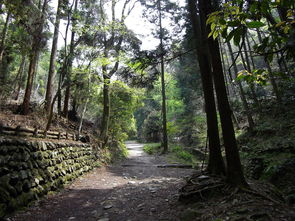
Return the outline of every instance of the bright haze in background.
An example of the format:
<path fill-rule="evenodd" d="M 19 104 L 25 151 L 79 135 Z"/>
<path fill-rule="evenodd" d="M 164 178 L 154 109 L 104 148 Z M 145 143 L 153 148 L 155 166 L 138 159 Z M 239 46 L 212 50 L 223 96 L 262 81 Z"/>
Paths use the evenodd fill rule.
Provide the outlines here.
<path fill-rule="evenodd" d="M 159 44 L 159 39 L 154 38 L 152 34 L 152 31 L 159 27 L 157 26 L 159 25 L 152 24 L 145 19 L 143 17 L 143 10 L 144 10 L 140 3 L 136 3 L 136 5 L 133 10 L 129 16 L 126 20 L 126 24 L 128 28 L 132 30 L 142 42 L 141 49 L 144 50 L 152 50 L 156 48 Z M 63 47 L 64 45 L 64 39 L 63 39 L 65 31 L 66 26 L 66 22 L 62 20 L 61 22 L 60 29 L 60 33 L 59 37 L 58 46 L 59 49 Z M 172 2 L 176 3 L 180 6 L 184 6 L 185 4 L 185 0 L 169 0 Z M 55 13 L 56 11 L 58 1 L 56 0 L 51 1 L 51 5 L 54 9 Z M 169 23 L 167 20 L 163 19 L 163 27 L 167 28 L 169 31 Z M 71 28 L 69 28 L 69 32 L 67 41 L 69 44 L 70 40 L 71 32 Z M 52 33 L 54 29 L 52 24 L 50 22 L 50 26 L 52 31 Z"/>

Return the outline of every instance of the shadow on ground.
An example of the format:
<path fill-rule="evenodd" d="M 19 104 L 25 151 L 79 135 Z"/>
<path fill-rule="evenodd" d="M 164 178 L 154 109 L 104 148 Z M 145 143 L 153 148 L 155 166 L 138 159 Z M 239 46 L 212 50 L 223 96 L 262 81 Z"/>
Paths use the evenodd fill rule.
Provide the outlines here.
<path fill-rule="evenodd" d="M 9 220 L 14 221 L 62 221 L 69 220 L 90 221 L 94 220 L 107 221 L 134 221 L 181 220 L 178 218 L 182 208 L 178 202 L 178 190 L 184 183 L 184 177 L 191 175 L 193 170 L 189 169 L 171 168 L 159 168 L 155 165 L 166 163 L 163 157 L 155 157 L 149 156 L 142 151 L 143 145 L 130 142 L 126 144 L 129 151 L 129 158 L 117 165 L 110 166 L 106 168 L 99 168 L 78 179 L 58 194 L 52 195 L 45 199 L 40 201 L 25 211 L 10 217 Z"/>

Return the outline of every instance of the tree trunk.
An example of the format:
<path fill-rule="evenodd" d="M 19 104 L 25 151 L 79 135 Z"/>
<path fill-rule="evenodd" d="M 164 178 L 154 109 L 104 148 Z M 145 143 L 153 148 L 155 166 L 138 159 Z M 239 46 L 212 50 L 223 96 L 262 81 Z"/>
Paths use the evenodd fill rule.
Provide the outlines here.
<path fill-rule="evenodd" d="M 261 110 L 260 105 L 260 103 L 257 97 L 254 84 L 251 82 L 252 83 L 248 83 L 249 88 L 251 93 L 251 97 L 259 111 Z M 241 58 L 243 65 L 244 69 L 251 73 L 252 71 L 249 60 L 248 56 L 245 52 L 244 56 L 242 52 L 241 54 Z M 244 50 L 247 50 L 245 46 L 244 45 Z"/>
<path fill-rule="evenodd" d="M 231 117 L 231 111 L 226 92 L 226 90 L 222 68 L 221 58 L 220 57 L 218 41 L 210 37 L 208 40 L 208 45 L 211 56 L 213 73 L 212 71 L 215 88 L 220 116 L 223 138 L 225 148 L 227 163 L 227 179 L 229 183 L 235 186 L 239 186 L 243 187 L 248 186 L 244 177 L 241 164 L 237 145 L 235 135 L 235 133 Z M 202 25 L 205 36 L 208 36 L 209 31 L 206 31 L 206 19 L 209 14 L 213 12 L 210 3 L 206 0 L 200 0 L 200 13 L 203 20 Z M 204 40 L 203 45 L 207 44 Z M 204 13 L 202 17 L 202 12 Z"/>
<path fill-rule="evenodd" d="M 53 84 L 53 80 L 55 76 L 55 63 L 57 48 L 58 38 L 59 34 L 59 30 L 61 11 L 61 6 L 62 0 L 58 0 L 58 5 L 56 15 L 56 19 L 55 23 L 53 39 L 51 52 L 49 69 L 48 76 L 46 92 L 45 101 L 45 109 L 49 114 L 51 105 L 53 93 L 52 88 Z"/>
<path fill-rule="evenodd" d="M 58 90 L 57 94 L 58 92 L 57 97 L 57 111 L 59 116 L 63 115 L 62 114 L 62 101 L 61 90 L 62 84 L 61 86 L 62 82 L 62 73 L 60 73 L 59 78 L 58 85 L 58 89 L 56 90 Z"/>
<path fill-rule="evenodd" d="M 223 73 L 225 74 L 224 79 L 225 80 L 227 96 L 230 97 L 232 93 L 233 95 L 234 93 L 230 91 L 230 87 L 231 83 L 230 85 L 226 72 L 227 74 L 226 68 L 224 56 L 226 56 L 226 53 L 223 52 L 220 42 L 218 41 L 219 46 L 220 50 L 222 66 L 223 68 Z M 237 118 L 233 110 L 232 112 L 232 117 L 237 128 L 240 129 L 240 126 Z M 231 75 L 231 73 L 228 74 Z"/>
<path fill-rule="evenodd" d="M 207 134 L 209 142 L 209 153 L 208 172 L 215 174 L 224 174 L 225 170 L 224 163 L 222 157 L 219 137 L 217 116 L 215 102 L 211 72 L 210 62 L 207 49 L 203 43 L 204 39 L 204 36 L 201 36 L 201 30 L 200 21 L 197 12 L 196 5 L 196 1 L 192 0 L 188 0 L 189 11 L 190 15 L 191 22 L 193 27 L 194 37 L 196 41 L 197 51 L 198 60 L 201 73 L 201 79 L 203 87 L 207 124 Z"/>
<path fill-rule="evenodd" d="M 163 136 L 163 153 L 166 153 L 168 150 L 168 145 L 167 126 L 167 119 L 166 112 L 167 114 L 166 105 L 166 97 L 165 84 L 164 57 L 163 38 L 162 20 L 162 16 L 161 1 L 159 0 L 158 3 L 159 20 L 160 34 L 160 44 L 161 62 L 161 80 L 162 98 L 162 118 Z"/>
<path fill-rule="evenodd" d="M 237 81 L 237 82 L 239 89 L 241 99 L 242 101 L 244 111 L 245 110 L 247 118 L 248 124 L 250 131 L 253 131 L 254 127 L 254 123 L 250 109 L 246 97 L 242 84 L 240 81 Z M 237 77 L 238 69 L 236 64 L 232 49 L 230 42 L 227 42 L 227 44 L 233 65 L 234 71 L 234 75 L 236 79 Z"/>
<path fill-rule="evenodd" d="M 17 88 L 16 90 L 15 88 L 16 94 L 14 99 L 17 101 L 18 100 L 21 88 L 23 75 L 26 64 L 26 56 L 24 55 L 22 55 L 22 58 L 18 72 L 17 77 L 15 81 Z"/>
<path fill-rule="evenodd" d="M 66 88 L 64 101 L 63 114 L 64 117 L 68 118 L 69 104 L 71 89 L 71 88 L 69 84 Z"/>
<path fill-rule="evenodd" d="M 48 0 L 45 0 L 42 7 L 42 11 L 40 15 L 40 22 L 39 27 L 38 27 L 33 39 L 32 48 L 30 56 L 30 63 L 28 72 L 26 88 L 23 103 L 21 109 L 21 113 L 25 115 L 29 114 L 29 108 L 32 90 L 34 78 L 36 73 L 36 68 L 38 61 L 39 55 L 41 48 L 41 41 L 45 18 L 45 12 L 48 5 Z"/>
<path fill-rule="evenodd" d="M 8 28 L 10 20 L 11 14 L 9 11 L 7 14 L 5 23 L 3 28 L 1 38 L 2 36 L 0 47 L 0 65 L 2 65 L 3 55 L 5 48 L 5 43 L 7 36 Z"/>
<path fill-rule="evenodd" d="M 102 68 L 104 81 L 103 90 L 103 117 L 102 122 L 101 135 L 100 135 L 103 147 L 103 148 L 107 145 L 108 141 L 108 130 L 109 126 L 110 110 L 110 93 L 109 89 L 110 81 L 110 77 L 106 74 L 107 68 L 108 67 L 104 66 Z"/>
<path fill-rule="evenodd" d="M 75 46 L 74 44 L 76 32 L 74 31 L 72 31 L 70 47 L 69 53 L 67 61 L 67 65 L 66 78 L 67 78 L 66 83 L 67 86 L 66 89 L 64 103 L 63 114 L 66 118 L 68 115 L 69 108 L 69 104 L 71 89 L 71 81 L 70 77 L 72 70 L 73 61 L 74 57 L 74 52 Z M 75 0 L 74 13 L 74 14 L 77 12 L 79 0 Z M 74 17 L 72 17 L 72 26 L 74 27 L 76 22 L 75 21 Z"/>
<path fill-rule="evenodd" d="M 78 136 L 79 138 L 82 130 L 83 120 L 83 119 L 87 109 L 87 107 L 89 100 L 89 96 L 87 96 L 86 100 L 84 104 L 84 105 L 80 118 L 79 126 L 78 131 Z M 90 86 L 91 80 L 90 76 L 91 72 L 91 63 L 89 64 L 88 79 L 88 94 L 92 93 L 90 91 Z"/>
<path fill-rule="evenodd" d="M 7 76 L 8 62 L 3 60 L 4 59 L 3 57 L 5 49 L 5 44 L 7 36 L 8 28 L 10 20 L 11 14 L 12 13 L 8 12 L 6 18 L 6 19 L 2 32 L 2 37 L 0 47 L 0 85 L 4 85 L 6 84 Z M 1 88 L 0 91 L 1 93 Z"/>
<path fill-rule="evenodd" d="M 30 56 L 30 62 L 29 67 L 27 80 L 25 93 L 23 102 L 22 107 L 21 113 L 25 115 L 27 115 L 29 112 L 29 108 L 31 95 L 32 91 L 33 83 L 36 71 L 36 67 L 39 55 L 38 57 L 38 55 L 39 51 L 33 50 L 32 54 Z"/>
<path fill-rule="evenodd" d="M 273 91 L 276 97 L 278 102 L 280 103 L 281 101 L 281 97 L 276 81 L 272 71 L 271 66 L 266 56 L 263 56 L 265 65 L 266 65 L 269 75 L 271 84 L 273 88 Z M 260 32 L 259 29 L 257 29 L 258 39 L 261 45 L 262 41 L 262 37 Z"/>

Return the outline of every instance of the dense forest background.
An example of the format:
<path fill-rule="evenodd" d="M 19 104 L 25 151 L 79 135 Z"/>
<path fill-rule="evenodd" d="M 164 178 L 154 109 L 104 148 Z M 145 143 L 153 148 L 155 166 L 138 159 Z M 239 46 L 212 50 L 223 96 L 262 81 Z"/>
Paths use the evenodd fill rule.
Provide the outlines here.
<path fill-rule="evenodd" d="M 191 160 L 187 153 L 191 154 L 195 151 L 202 154 L 209 152 L 208 171 L 217 174 L 226 174 L 230 183 L 237 185 L 247 186 L 242 170 L 238 149 L 242 152 L 242 159 L 248 166 L 244 171 L 250 176 L 257 178 L 264 177 L 273 179 L 280 166 L 294 162 L 294 107 L 295 77 L 294 67 L 295 37 L 294 0 L 230 1 L 198 1 L 188 0 L 183 5 L 173 1 L 160 0 L 156 1 L 114 0 L 1 0 L 0 5 L 0 96 L 2 109 L 10 108 L 14 114 L 29 116 L 37 112 L 46 118 L 46 122 L 41 125 L 32 121 L 29 126 L 50 130 L 61 118 L 76 123 L 75 131 L 79 134 L 90 129 L 103 148 L 113 148 L 124 153 L 124 141 L 128 139 L 137 139 L 144 142 L 161 143 L 161 152 L 180 151 L 183 158 Z M 146 39 L 127 27 L 126 21 L 140 5 L 142 17 L 152 26 L 151 32 L 155 47 L 144 51 L 140 43 Z M 226 168 L 223 159 L 226 155 Z"/>

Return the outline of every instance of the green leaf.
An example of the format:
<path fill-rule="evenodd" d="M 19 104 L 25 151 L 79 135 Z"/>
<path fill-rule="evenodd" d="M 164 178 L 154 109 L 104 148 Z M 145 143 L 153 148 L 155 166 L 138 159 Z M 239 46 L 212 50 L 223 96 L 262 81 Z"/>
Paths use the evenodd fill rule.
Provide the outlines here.
<path fill-rule="evenodd" d="M 252 22 L 247 22 L 246 25 L 248 28 L 259 28 L 264 26 L 266 25 L 262 22 L 258 21 L 250 21 Z"/>
<path fill-rule="evenodd" d="M 235 33 L 235 30 L 237 29 L 233 29 L 227 36 L 226 38 L 226 42 L 229 42 L 233 37 Z"/>
<path fill-rule="evenodd" d="M 237 21 L 230 21 L 228 22 L 228 26 L 232 27 L 236 27 L 240 25 L 240 22 L 236 20 Z"/>
<path fill-rule="evenodd" d="M 218 36 L 219 34 L 216 30 L 213 34 L 213 39 L 215 40 Z"/>

